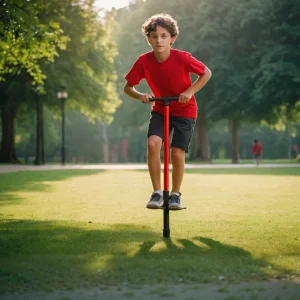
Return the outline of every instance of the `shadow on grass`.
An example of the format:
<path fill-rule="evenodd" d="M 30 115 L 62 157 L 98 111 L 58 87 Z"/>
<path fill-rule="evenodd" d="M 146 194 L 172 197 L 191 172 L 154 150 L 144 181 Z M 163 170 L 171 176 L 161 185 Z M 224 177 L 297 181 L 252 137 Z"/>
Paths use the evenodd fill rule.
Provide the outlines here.
<path fill-rule="evenodd" d="M 251 279 L 257 280 L 270 276 L 263 271 L 271 265 L 268 261 L 254 259 L 250 253 L 241 248 L 225 244 L 207 237 L 195 237 L 191 239 L 164 239 L 148 227 L 129 224 L 102 225 L 98 224 L 69 224 L 65 222 L 47 222 L 21 221 L 1 221 L 0 226 L 0 292 L 23 292 L 33 290 L 71 289 L 81 287 L 93 287 L 102 284 L 118 284 L 135 285 L 150 284 L 199 283 L 218 282 L 221 276 L 227 281 L 234 282 Z M 280 273 L 288 270 L 276 270 Z"/>
<path fill-rule="evenodd" d="M 17 202 L 22 200 L 22 199 L 13 194 L 16 192 L 35 191 L 47 191 L 49 188 L 49 184 L 46 183 L 48 182 L 63 181 L 74 177 L 94 175 L 100 173 L 107 172 L 104 170 L 53 170 L 49 171 L 32 171 L 28 172 L 6 173 L 0 173 L 0 206 L 2 202 L 13 201 Z"/>

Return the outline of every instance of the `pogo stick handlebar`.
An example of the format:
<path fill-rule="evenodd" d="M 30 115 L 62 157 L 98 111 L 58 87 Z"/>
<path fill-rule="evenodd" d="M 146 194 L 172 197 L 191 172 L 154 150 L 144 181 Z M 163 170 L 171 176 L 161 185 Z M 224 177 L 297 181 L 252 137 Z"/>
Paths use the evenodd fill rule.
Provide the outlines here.
<path fill-rule="evenodd" d="M 148 99 L 151 101 L 149 102 L 158 101 L 166 102 L 173 101 L 178 101 L 179 99 L 179 97 L 155 97 Z"/>

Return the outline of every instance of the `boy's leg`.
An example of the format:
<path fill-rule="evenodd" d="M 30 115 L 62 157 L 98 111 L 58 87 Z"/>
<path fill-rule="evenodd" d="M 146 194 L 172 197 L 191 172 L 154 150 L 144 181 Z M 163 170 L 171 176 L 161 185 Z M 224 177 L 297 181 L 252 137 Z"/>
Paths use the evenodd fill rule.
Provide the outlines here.
<path fill-rule="evenodd" d="M 148 203 L 147 204 L 147 208 L 155 209 L 159 208 L 163 206 L 163 193 L 161 189 L 161 166 L 160 153 L 162 145 L 163 135 L 163 116 L 152 112 L 149 124 L 148 132 L 147 137 L 148 135 L 148 149 L 147 156 L 148 168 L 151 180 L 153 187 L 153 192 Z"/>
<path fill-rule="evenodd" d="M 260 157 L 260 155 L 257 155 L 256 162 L 257 160 L 257 165 L 259 165 Z"/>
<path fill-rule="evenodd" d="M 148 161 L 148 168 L 150 176 L 154 191 L 159 190 L 161 190 L 161 165 L 160 154 L 162 143 L 162 139 L 158 136 L 153 135 L 148 138 L 148 151 L 147 155 Z"/>
<path fill-rule="evenodd" d="M 183 179 L 185 162 L 185 152 L 182 148 L 172 147 L 171 151 L 172 167 L 172 192 L 180 193 L 180 190 Z"/>
<path fill-rule="evenodd" d="M 195 119 L 172 117 L 171 120 L 171 125 L 174 129 L 174 132 L 171 147 L 172 171 L 172 192 L 170 198 L 169 205 L 169 209 L 182 209 L 180 195 L 181 197 L 180 189 L 182 184 L 184 172 L 185 162 L 185 152 L 188 152 L 188 150 L 193 133 L 195 124 Z"/>

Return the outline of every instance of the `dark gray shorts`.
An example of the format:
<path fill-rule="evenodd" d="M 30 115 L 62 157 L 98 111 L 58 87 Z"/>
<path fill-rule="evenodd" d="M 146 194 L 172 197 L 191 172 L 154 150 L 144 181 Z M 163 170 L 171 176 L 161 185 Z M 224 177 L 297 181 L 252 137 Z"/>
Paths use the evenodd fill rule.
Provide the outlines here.
<path fill-rule="evenodd" d="M 196 123 L 196 119 L 179 117 L 171 116 L 169 124 L 170 129 L 169 132 L 173 130 L 173 135 L 171 143 L 171 146 L 174 147 L 180 148 L 188 152 L 189 146 L 193 135 L 195 123 Z M 151 116 L 150 118 L 147 137 L 154 135 L 161 137 L 164 141 L 164 119 L 163 115 L 155 112 L 151 112 Z"/>

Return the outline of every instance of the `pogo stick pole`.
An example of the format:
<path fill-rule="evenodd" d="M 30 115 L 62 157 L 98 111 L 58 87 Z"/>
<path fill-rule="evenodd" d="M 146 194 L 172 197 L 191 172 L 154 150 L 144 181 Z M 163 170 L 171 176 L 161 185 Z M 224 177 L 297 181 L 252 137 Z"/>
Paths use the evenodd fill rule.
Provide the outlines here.
<path fill-rule="evenodd" d="M 168 206 L 169 198 L 169 101 L 164 101 L 164 187 L 163 194 L 164 204 L 164 208 L 163 215 L 164 213 L 163 224 L 163 236 L 166 237 L 170 237 L 169 216 L 169 210 Z"/>
<path fill-rule="evenodd" d="M 169 107 L 170 101 L 177 101 L 179 97 L 164 97 L 162 98 L 152 98 L 151 101 L 163 101 L 164 105 L 164 184 L 163 197 L 164 201 L 163 224 L 163 236 L 166 237 L 170 237 L 169 214 L 168 201 L 169 203 Z"/>

